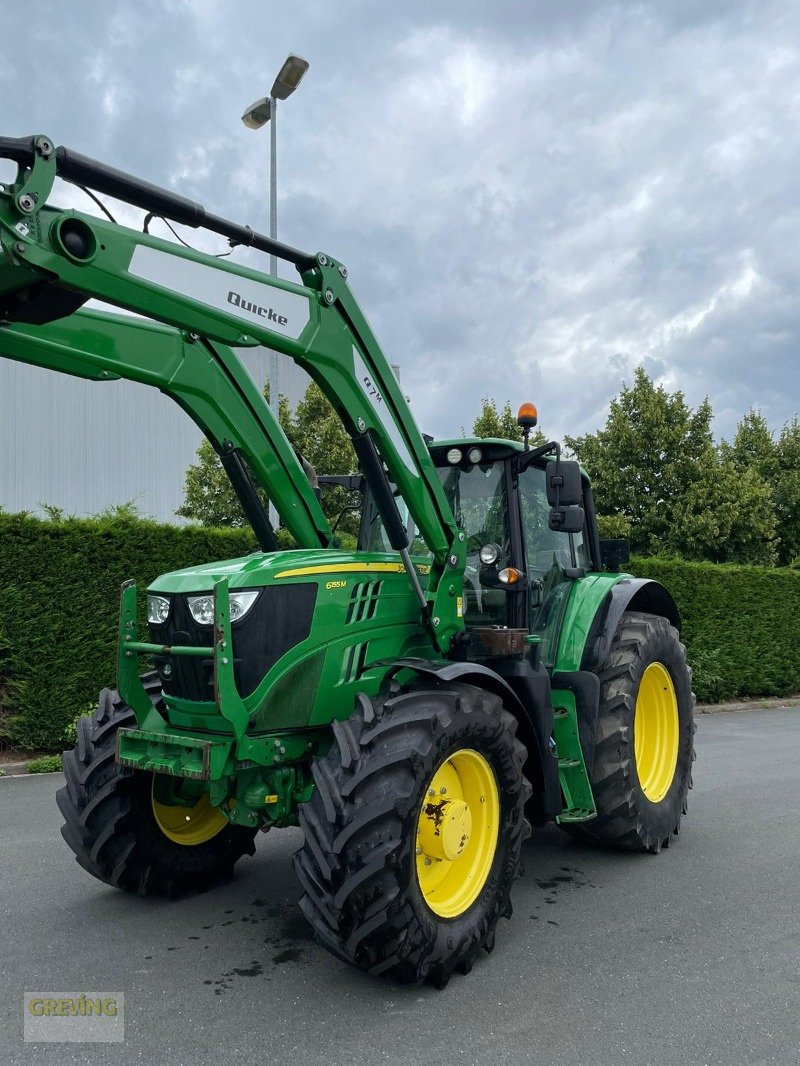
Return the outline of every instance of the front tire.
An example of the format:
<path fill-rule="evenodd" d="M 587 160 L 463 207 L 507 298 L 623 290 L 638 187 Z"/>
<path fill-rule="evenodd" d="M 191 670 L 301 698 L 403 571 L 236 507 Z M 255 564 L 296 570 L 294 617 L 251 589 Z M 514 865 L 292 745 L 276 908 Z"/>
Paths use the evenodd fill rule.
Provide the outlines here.
<path fill-rule="evenodd" d="M 202 797 L 187 807 L 168 806 L 158 800 L 157 776 L 119 765 L 115 760 L 116 733 L 120 727 L 136 726 L 135 715 L 114 690 L 103 689 L 96 712 L 78 720 L 76 747 L 62 755 L 66 783 L 55 796 L 64 820 L 61 832 L 79 864 L 97 879 L 125 891 L 169 897 L 208 888 L 232 875 L 234 863 L 244 854 L 254 854 L 254 830 L 232 825 Z M 141 678 L 153 704 L 157 702 L 162 691 L 157 673 L 151 672 Z"/>
<path fill-rule="evenodd" d="M 598 817 L 585 823 L 562 823 L 562 828 L 575 838 L 626 850 L 658 852 L 678 834 L 682 816 L 687 813 L 694 755 L 694 695 L 691 689 L 691 674 L 677 630 L 662 616 L 629 611 L 622 615 L 608 655 L 598 672 L 601 684 L 599 715 L 596 728 L 594 760 L 590 775 Z"/>
<path fill-rule="evenodd" d="M 527 751 L 515 738 L 516 722 L 495 695 L 461 684 L 430 690 L 415 688 L 373 700 L 362 696 L 351 719 L 333 724 L 334 741 L 328 753 L 314 764 L 315 792 L 299 813 L 305 840 L 295 857 L 295 869 L 305 893 L 299 905 L 320 939 L 335 955 L 367 971 L 402 982 L 429 981 L 442 988 L 456 968 L 467 974 L 481 950 L 492 951 L 498 918 L 511 915 L 510 890 L 518 871 L 521 845 L 531 830 L 523 815 L 530 788 L 521 771 Z"/>

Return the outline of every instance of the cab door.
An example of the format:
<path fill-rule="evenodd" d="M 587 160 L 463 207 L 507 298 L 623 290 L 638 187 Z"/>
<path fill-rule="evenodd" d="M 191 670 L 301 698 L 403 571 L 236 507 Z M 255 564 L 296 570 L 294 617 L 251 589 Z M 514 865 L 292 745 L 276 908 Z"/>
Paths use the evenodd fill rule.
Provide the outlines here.
<path fill-rule="evenodd" d="M 548 523 L 550 508 L 547 497 L 544 467 L 530 464 L 518 473 L 519 518 L 527 582 L 527 608 L 530 632 L 541 637 L 541 661 L 551 671 L 555 662 L 561 627 L 573 579 L 592 567 L 589 545 L 583 532 L 574 534 L 551 530 Z"/>

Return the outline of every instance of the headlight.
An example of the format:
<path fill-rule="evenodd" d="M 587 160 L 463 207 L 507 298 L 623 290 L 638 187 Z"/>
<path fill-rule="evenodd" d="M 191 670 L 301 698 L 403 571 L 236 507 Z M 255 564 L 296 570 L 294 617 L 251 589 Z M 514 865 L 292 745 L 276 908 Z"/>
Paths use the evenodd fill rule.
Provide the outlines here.
<path fill-rule="evenodd" d="M 482 456 L 482 452 L 478 447 L 474 447 L 469 450 L 468 455 L 469 463 L 476 464 L 480 463 Z"/>
<path fill-rule="evenodd" d="M 214 599 L 213 595 L 188 596 L 188 603 L 189 609 L 195 622 L 201 625 L 211 625 L 214 621 Z M 258 596 L 258 590 L 253 591 L 235 592 L 229 593 L 230 614 L 231 622 L 235 622 L 244 617 L 254 604 Z"/>
<path fill-rule="evenodd" d="M 170 607 L 170 603 L 169 599 L 156 595 L 147 595 L 147 612 L 148 622 L 158 625 L 164 623 L 168 618 Z"/>
<path fill-rule="evenodd" d="M 462 458 L 462 453 L 460 449 L 456 448 L 452 448 L 447 451 L 446 456 L 447 462 L 453 465 L 460 463 Z"/>
<path fill-rule="evenodd" d="M 214 618 L 214 600 L 213 596 L 196 596 L 188 598 L 188 605 L 193 618 L 199 625 L 209 625 L 213 624 Z"/>

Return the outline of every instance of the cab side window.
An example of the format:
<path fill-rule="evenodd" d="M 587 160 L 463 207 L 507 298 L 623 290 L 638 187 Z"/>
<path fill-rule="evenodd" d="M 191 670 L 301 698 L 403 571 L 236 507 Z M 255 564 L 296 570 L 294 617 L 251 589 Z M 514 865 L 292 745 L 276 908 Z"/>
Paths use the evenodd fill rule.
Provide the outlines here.
<path fill-rule="evenodd" d="M 583 531 L 571 535 L 575 557 L 575 565 L 587 571 L 593 570 L 590 546 L 585 527 Z M 584 505 L 584 511 L 586 511 L 585 504 Z"/>
<path fill-rule="evenodd" d="M 564 571 L 574 566 L 570 534 L 551 530 L 548 523 L 550 507 L 547 499 L 545 473 L 542 468 L 530 466 L 519 474 L 520 510 L 528 579 L 531 633 L 539 633 L 542 640 L 542 662 L 552 669 L 556 656 L 559 632 L 571 585 Z"/>

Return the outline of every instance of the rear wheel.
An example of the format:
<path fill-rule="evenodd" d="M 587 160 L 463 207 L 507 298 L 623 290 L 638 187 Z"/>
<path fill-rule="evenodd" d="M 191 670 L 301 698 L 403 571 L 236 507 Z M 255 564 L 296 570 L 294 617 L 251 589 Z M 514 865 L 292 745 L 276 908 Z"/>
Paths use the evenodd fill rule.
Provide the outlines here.
<path fill-rule="evenodd" d="M 669 845 L 671 837 L 678 834 L 682 816 L 687 812 L 687 796 L 692 780 L 694 722 L 693 713 L 695 700 L 691 688 L 691 672 L 677 631 L 664 617 L 636 612 L 624 612 L 607 658 L 598 671 L 601 687 L 594 759 L 590 774 L 598 817 L 587 822 L 562 825 L 571 836 L 620 848 L 656 852 Z"/>
<path fill-rule="evenodd" d="M 80 864 L 96 878 L 121 889 L 145 895 L 176 895 L 188 891 L 201 891 L 231 876 L 235 862 L 244 854 L 254 854 L 254 830 L 231 825 L 194 782 L 122 768 L 115 760 L 116 733 L 121 726 L 136 726 L 134 714 L 114 690 L 103 689 L 95 714 L 79 719 L 77 745 L 62 756 L 66 783 L 57 793 L 57 803 L 65 820 L 61 833 Z M 153 672 L 141 678 L 152 701 L 157 703 L 161 691 L 158 675 Z"/>
<path fill-rule="evenodd" d="M 335 741 L 326 756 L 314 763 L 315 792 L 299 810 L 305 841 L 295 857 L 295 868 L 305 892 L 300 906 L 321 940 L 339 957 L 370 972 L 404 982 L 430 981 L 442 988 L 455 968 L 468 973 L 481 949 L 492 950 L 498 918 L 511 915 L 510 891 L 518 869 L 521 844 L 530 831 L 522 810 L 531 790 L 521 772 L 527 751 L 515 738 L 516 722 L 496 696 L 465 684 L 431 690 L 413 689 L 372 701 L 362 696 L 352 718 L 333 725 Z"/>

